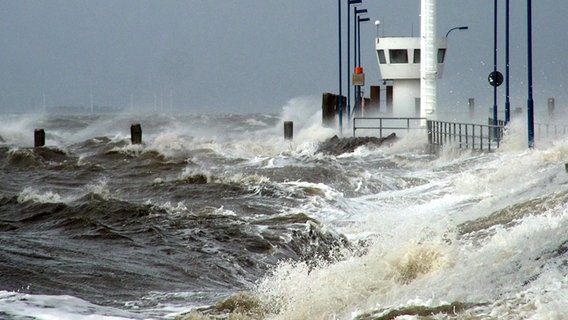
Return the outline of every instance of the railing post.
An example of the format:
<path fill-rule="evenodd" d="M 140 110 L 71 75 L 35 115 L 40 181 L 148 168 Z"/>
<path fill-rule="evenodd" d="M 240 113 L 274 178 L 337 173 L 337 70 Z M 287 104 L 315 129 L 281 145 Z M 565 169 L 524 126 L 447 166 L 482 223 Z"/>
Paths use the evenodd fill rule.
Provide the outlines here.
<path fill-rule="evenodd" d="M 441 145 L 443 144 L 444 140 L 442 139 L 444 132 L 442 130 L 442 122 L 438 121 L 438 144 Z"/>
<path fill-rule="evenodd" d="M 484 126 L 480 125 L 480 150 L 483 150 L 483 127 Z M 490 131 L 489 129 L 488 132 L 489 130 L 488 134 L 489 138 L 491 136 Z"/>
<path fill-rule="evenodd" d="M 498 140 L 498 137 L 494 137 L 493 139 L 488 138 L 488 151 L 491 151 L 491 146 L 492 142 Z M 495 126 L 493 126 L 492 131 L 493 131 L 495 136 L 499 135 L 498 134 L 498 128 Z"/>
<path fill-rule="evenodd" d="M 457 130 L 456 129 L 456 123 L 454 123 L 453 126 L 454 140 L 454 141 L 458 140 L 456 138 L 456 134 Z"/>
<path fill-rule="evenodd" d="M 493 134 L 494 135 L 490 138 L 488 138 L 488 151 L 492 150 L 491 149 L 491 145 L 497 138 L 497 133 L 498 135 L 497 128 L 494 124 L 494 126 L 489 127 L 489 129 Z"/>
<path fill-rule="evenodd" d="M 472 138 L 471 141 L 472 149 L 475 149 L 475 125 L 471 125 L 472 129 L 470 130 L 472 131 L 471 138 Z"/>
<path fill-rule="evenodd" d="M 433 144 L 433 140 L 432 135 L 433 134 L 432 129 L 432 122 L 431 120 L 427 120 L 427 126 L 428 142 L 431 146 Z"/>
<path fill-rule="evenodd" d="M 465 134 L 466 144 L 466 148 L 470 147 L 469 146 L 468 135 L 468 126 L 470 126 L 466 124 L 465 127 Z"/>
<path fill-rule="evenodd" d="M 353 127 L 352 131 L 353 133 L 353 137 L 355 137 L 356 125 L 356 119 L 358 118 L 354 117 L 353 116 L 353 120 L 352 127 Z"/>
<path fill-rule="evenodd" d="M 461 150 L 462 147 L 462 126 L 460 122 L 459 127 L 459 144 Z"/>

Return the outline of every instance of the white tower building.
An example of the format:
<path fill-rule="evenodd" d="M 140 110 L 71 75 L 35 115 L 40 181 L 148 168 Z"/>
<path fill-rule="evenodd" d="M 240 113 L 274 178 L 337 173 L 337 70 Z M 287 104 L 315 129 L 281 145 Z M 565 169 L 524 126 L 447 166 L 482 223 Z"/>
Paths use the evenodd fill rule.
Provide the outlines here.
<path fill-rule="evenodd" d="M 376 50 L 382 81 L 392 81 L 392 105 L 394 117 L 423 117 L 431 119 L 436 117 L 437 95 L 436 81 L 442 76 L 444 62 L 447 46 L 447 41 L 445 37 L 440 38 L 436 37 L 436 27 L 435 0 L 422 0 L 421 7 L 421 37 L 385 37 L 376 39 Z"/>

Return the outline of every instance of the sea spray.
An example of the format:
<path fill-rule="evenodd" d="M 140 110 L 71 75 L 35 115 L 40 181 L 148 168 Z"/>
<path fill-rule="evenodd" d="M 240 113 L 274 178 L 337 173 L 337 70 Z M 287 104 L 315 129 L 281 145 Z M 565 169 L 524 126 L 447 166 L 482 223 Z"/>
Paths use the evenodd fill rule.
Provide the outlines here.
<path fill-rule="evenodd" d="M 0 137 L 2 137 L 3 143 L 20 147 L 32 147 L 34 144 L 34 137 L 33 132 L 35 128 L 42 128 L 44 119 L 43 115 L 33 114 L 19 116 L 15 115 L 3 114 L 0 117 Z"/>
<path fill-rule="evenodd" d="M 321 107 L 321 98 L 313 96 L 308 96 L 290 99 L 284 107 L 280 116 L 283 121 L 292 121 L 294 124 L 294 140 L 301 141 L 322 141 L 327 138 L 329 138 L 335 134 L 335 130 L 330 128 L 326 128 L 322 126 Z"/>

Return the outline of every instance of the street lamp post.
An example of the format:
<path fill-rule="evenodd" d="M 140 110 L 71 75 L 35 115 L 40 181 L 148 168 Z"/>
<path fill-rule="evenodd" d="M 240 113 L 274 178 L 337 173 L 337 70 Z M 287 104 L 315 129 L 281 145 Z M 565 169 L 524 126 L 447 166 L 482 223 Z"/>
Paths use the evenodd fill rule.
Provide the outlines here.
<path fill-rule="evenodd" d="M 497 4 L 497 0 L 494 0 L 494 68 L 493 73 L 496 77 L 497 75 L 497 31 L 498 25 Z M 496 139 L 497 135 L 498 114 L 497 105 L 497 85 L 493 85 L 493 102 L 494 100 L 493 109 L 493 115 L 494 135 Z"/>
<path fill-rule="evenodd" d="M 532 62 L 532 0 L 527 0 L 527 38 L 528 46 L 527 44 L 528 52 L 527 50 L 528 66 L 528 95 L 527 108 L 528 130 L 528 145 L 530 149 L 534 148 L 534 106 L 533 95 Z"/>
<path fill-rule="evenodd" d="M 362 14 L 367 13 L 367 9 L 357 9 L 357 7 L 355 7 L 354 14 L 354 36 L 353 34 L 354 40 L 354 60 L 353 71 L 354 73 L 358 65 L 359 67 L 360 61 L 357 60 L 358 55 L 358 37 L 357 39 L 358 30 L 359 22 L 358 24 L 359 14 Z M 356 112 L 355 111 L 359 105 L 360 87 L 355 85 L 354 84 L 354 89 L 355 93 L 354 102 L 353 112 Z"/>
<path fill-rule="evenodd" d="M 367 9 L 357 9 L 355 6 L 354 15 L 354 63 L 353 70 L 358 66 L 357 55 L 357 32 L 358 22 L 357 24 L 358 15 L 361 14 L 367 13 Z"/>
<path fill-rule="evenodd" d="M 361 63 L 360 44 L 360 21 L 369 21 L 369 18 L 360 18 L 359 14 L 367 13 L 367 9 L 357 9 L 357 7 L 354 11 L 354 53 L 355 51 L 354 58 L 354 73 L 358 66 L 359 68 Z M 361 108 L 361 86 L 354 84 L 355 90 L 355 101 L 354 105 L 353 112 L 356 110 Z"/>
<path fill-rule="evenodd" d="M 358 24 L 358 32 L 357 30 L 358 36 L 358 58 L 359 66 L 361 66 L 361 51 L 360 47 L 361 43 L 360 38 L 360 23 L 363 22 L 370 21 L 369 17 L 361 18 L 359 15 L 357 20 Z"/>
<path fill-rule="evenodd" d="M 339 114 L 339 131 L 341 137 L 342 135 L 342 120 L 343 112 L 342 107 L 343 109 L 342 102 L 342 65 L 341 44 L 342 40 L 341 33 L 341 0 L 338 0 L 338 40 L 339 38 L 338 45 L 338 53 L 339 67 L 338 71 L 339 83 L 338 108 Z"/>
<path fill-rule="evenodd" d="M 350 18 L 350 11 L 351 5 L 359 4 L 362 3 L 362 0 L 348 0 L 347 7 L 347 41 L 347 63 L 348 77 L 350 73 Z M 348 82 L 347 91 L 347 111 L 348 119 L 350 119 L 351 110 L 350 98 L 351 100 L 350 93 L 350 85 Z"/>
<path fill-rule="evenodd" d="M 506 0 L 506 42 L 505 46 L 506 46 L 505 52 L 506 58 L 506 74 L 505 78 L 506 84 L 506 92 L 505 113 L 505 123 L 508 124 L 510 120 L 510 81 L 509 83 L 510 77 L 510 11 L 509 0 Z"/>

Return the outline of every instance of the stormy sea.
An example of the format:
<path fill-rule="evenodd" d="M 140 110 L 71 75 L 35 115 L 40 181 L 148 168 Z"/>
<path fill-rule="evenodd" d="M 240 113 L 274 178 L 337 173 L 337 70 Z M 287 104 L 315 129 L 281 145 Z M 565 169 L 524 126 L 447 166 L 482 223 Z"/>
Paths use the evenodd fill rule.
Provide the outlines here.
<path fill-rule="evenodd" d="M 348 150 L 321 149 L 323 143 L 338 133 L 336 129 L 322 127 L 318 101 L 300 98 L 291 100 L 279 114 L 184 114 L 0 115 L 0 319 L 357 319 L 568 319 L 568 157 L 568 140 L 564 137 L 540 141 L 532 151 L 527 148 L 525 122 L 512 122 L 498 151 L 482 153 L 447 145 L 436 153 L 428 151 L 426 134 L 418 130 L 387 144 L 364 144 Z M 130 125 L 141 123 L 143 144 L 131 144 Z M 33 148 L 35 128 L 45 129 L 46 147 Z M 294 139 L 283 138 L 283 121 L 294 121 Z"/>

